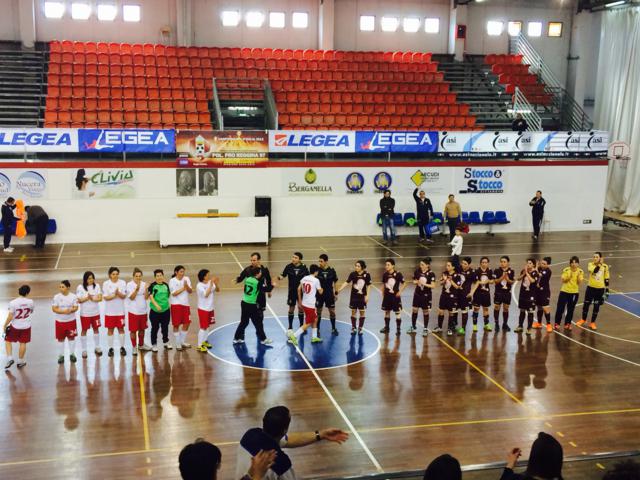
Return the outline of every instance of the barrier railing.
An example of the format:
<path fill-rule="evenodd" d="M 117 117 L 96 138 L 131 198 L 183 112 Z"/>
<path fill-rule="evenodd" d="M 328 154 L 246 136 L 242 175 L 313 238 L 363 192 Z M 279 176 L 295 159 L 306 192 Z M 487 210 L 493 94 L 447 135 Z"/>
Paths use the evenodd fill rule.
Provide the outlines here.
<path fill-rule="evenodd" d="M 278 113 L 276 103 L 269 80 L 265 79 L 263 83 L 265 113 L 267 124 L 267 128 L 271 130 L 278 130 Z"/>
<path fill-rule="evenodd" d="M 513 111 L 514 115 L 521 114 L 527 122 L 529 126 L 529 130 L 538 131 L 542 131 L 542 122 L 541 118 L 536 111 L 534 106 L 529 102 L 523 92 L 516 86 L 513 98 Z"/>
<path fill-rule="evenodd" d="M 221 107 L 220 105 L 218 92 L 216 78 L 213 78 L 213 108 L 217 126 L 218 130 L 224 130 L 224 125 Z"/>

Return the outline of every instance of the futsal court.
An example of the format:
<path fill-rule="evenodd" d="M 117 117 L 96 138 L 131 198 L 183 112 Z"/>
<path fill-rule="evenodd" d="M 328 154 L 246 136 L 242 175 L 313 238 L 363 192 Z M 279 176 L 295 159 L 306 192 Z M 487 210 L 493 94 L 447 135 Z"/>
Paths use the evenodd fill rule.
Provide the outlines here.
<path fill-rule="evenodd" d="M 420 258 L 431 256 L 433 269 L 439 273 L 450 252 L 443 236 L 430 246 L 418 246 L 413 236 L 402 237 L 398 246 L 386 247 L 378 237 L 321 237 L 274 239 L 269 246 L 179 247 L 160 249 L 156 242 L 50 245 L 35 254 L 31 249 L 1 260 L 3 310 L 23 282 L 31 285 L 36 305 L 26 367 L 5 373 L 0 383 L 2 427 L 0 431 L 0 478 L 177 478 L 177 452 L 196 437 L 204 437 L 223 449 L 221 479 L 234 477 L 237 442 L 247 428 L 259 425 L 264 410 L 280 403 L 292 409 L 291 431 L 307 431 L 333 425 L 351 432 L 344 446 L 326 445 L 290 451 L 297 471 L 306 478 L 326 478 L 421 469 L 433 457 L 447 451 L 469 465 L 503 461 L 507 451 L 516 445 L 526 450 L 539 431 L 550 432 L 564 444 L 565 458 L 636 449 L 640 418 L 640 286 L 640 232 L 624 230 L 547 233 L 535 244 L 527 234 L 469 235 L 463 251 L 477 264 L 481 255 L 488 255 L 494 268 L 500 255 L 510 255 L 512 267 L 519 272 L 527 257 L 552 256 L 552 306 L 559 290 L 559 274 L 571 255 L 579 255 L 583 269 L 594 251 L 601 250 L 612 271 L 612 294 L 601 310 L 597 332 L 575 327 L 570 334 L 537 330 L 532 336 L 467 330 L 465 337 L 428 334 L 407 335 L 413 285 L 402 294 L 404 309 L 402 335 L 381 335 L 380 282 L 385 258 L 395 258 L 397 269 L 410 277 Z M 89 339 L 89 358 L 57 365 L 50 302 L 63 278 L 77 286 L 85 270 L 92 270 L 100 283 L 111 265 L 121 268 L 121 277 L 128 280 L 134 267 L 142 268 L 145 282 L 157 266 L 170 273 L 177 264 L 185 265 L 192 280 L 200 268 L 207 268 L 220 279 L 221 292 L 215 296 L 216 326 L 208 338 L 213 347 L 207 355 L 196 350 L 148 352 L 132 357 L 129 342 L 127 357 L 94 357 Z M 253 251 L 259 251 L 275 279 L 295 251 L 302 251 L 307 266 L 326 252 L 342 283 L 358 258 L 366 261 L 375 285 L 370 292 L 364 335 L 351 337 L 347 289 L 337 299 L 339 336 L 332 336 L 327 318 L 321 324 L 322 343 L 313 345 L 303 336 L 298 349 L 286 343 L 286 284 L 280 283 L 269 300 L 264 323 L 273 348 L 259 346 L 252 326 L 247 329 L 246 345 L 233 347 L 231 339 L 240 315 L 241 288 L 232 282 Z M 594 461 L 565 467 L 583 478 L 599 478 L 607 463 Z M 517 307 L 512 303 L 510 325 L 517 323 Z M 196 325 L 192 324 L 188 341 L 195 345 Z M 464 478 L 498 478 L 475 472 Z"/>

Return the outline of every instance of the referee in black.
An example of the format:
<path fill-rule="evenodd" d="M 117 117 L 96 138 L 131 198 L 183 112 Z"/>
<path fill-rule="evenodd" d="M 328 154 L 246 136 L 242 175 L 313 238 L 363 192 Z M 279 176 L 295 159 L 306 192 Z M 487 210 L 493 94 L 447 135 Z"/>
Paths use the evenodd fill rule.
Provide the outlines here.
<path fill-rule="evenodd" d="M 533 198 L 529 203 L 532 208 L 533 237 L 534 241 L 538 239 L 543 218 L 544 214 L 544 208 L 546 204 L 546 200 L 542 197 L 542 193 L 539 189 Z"/>

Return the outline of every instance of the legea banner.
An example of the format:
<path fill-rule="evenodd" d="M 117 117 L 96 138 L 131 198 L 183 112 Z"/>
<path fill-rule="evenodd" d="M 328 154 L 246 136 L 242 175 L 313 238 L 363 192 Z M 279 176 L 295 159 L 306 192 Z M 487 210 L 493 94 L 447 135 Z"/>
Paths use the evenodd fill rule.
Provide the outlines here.
<path fill-rule="evenodd" d="M 355 153 L 356 133 L 353 131 L 314 131 L 292 130 L 269 130 L 269 152 L 282 153 L 302 153 L 306 152 L 325 153 Z"/>
<path fill-rule="evenodd" d="M 0 128 L 0 152 L 78 152 L 78 130 L 72 129 L 44 129 L 28 128 L 24 129 L 18 128 Z"/>

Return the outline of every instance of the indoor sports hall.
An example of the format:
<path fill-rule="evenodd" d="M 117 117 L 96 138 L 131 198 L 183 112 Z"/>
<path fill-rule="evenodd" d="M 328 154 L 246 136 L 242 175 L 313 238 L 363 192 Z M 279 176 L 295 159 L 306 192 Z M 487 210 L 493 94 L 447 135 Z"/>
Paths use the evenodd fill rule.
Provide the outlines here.
<path fill-rule="evenodd" d="M 0 18 L 0 180 L 3 244 L 0 260 L 2 341 L 0 349 L 0 478 L 5 479 L 402 479 L 640 479 L 640 190 L 638 109 L 640 5 L 636 0 L 396 0 L 269 0 L 3 0 Z"/>

